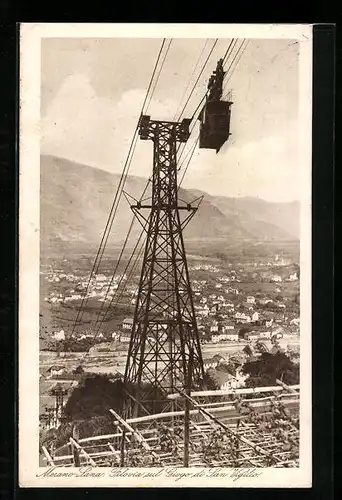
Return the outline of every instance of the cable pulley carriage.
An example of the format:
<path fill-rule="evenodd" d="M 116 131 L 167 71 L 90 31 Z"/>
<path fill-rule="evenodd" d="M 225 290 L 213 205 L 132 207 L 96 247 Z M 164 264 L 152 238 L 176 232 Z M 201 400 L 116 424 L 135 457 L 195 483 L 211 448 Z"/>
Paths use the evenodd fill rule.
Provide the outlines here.
<path fill-rule="evenodd" d="M 230 135 L 230 126 L 231 108 L 232 102 L 222 100 L 222 87 L 225 74 L 223 67 L 223 60 L 221 59 L 217 62 L 217 67 L 210 79 L 208 85 L 208 94 L 206 98 L 206 102 L 198 118 L 200 122 L 199 147 L 203 149 L 215 149 L 217 154 L 223 145 L 228 139 Z"/>

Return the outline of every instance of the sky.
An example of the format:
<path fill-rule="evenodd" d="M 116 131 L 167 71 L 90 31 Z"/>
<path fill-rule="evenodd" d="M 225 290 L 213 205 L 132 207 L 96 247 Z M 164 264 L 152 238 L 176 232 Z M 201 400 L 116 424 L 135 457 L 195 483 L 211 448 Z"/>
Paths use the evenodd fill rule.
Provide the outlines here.
<path fill-rule="evenodd" d="M 161 39 L 101 39 L 51 38 L 42 40 L 41 67 L 41 152 L 65 158 L 121 174 L 162 41 Z M 211 194 L 234 197 L 241 196 L 252 196 L 271 201 L 292 201 L 300 198 L 300 171 L 297 139 L 298 135 L 299 47 L 295 40 L 266 40 L 250 39 L 237 65 L 233 65 L 228 73 L 225 94 L 229 89 L 232 93 L 231 137 L 218 154 L 213 151 L 196 148 L 183 182 L 183 187 L 202 190 Z M 148 108 L 143 111 L 154 119 L 172 120 L 182 108 L 213 44 L 213 40 L 197 39 L 173 39 Z M 185 117 L 191 117 L 206 90 L 207 82 L 219 58 L 224 55 L 230 40 L 219 39 L 186 109 Z M 147 177 L 152 173 L 152 142 L 138 140 L 129 174 Z M 197 137 L 194 133 L 188 142 L 184 156 Z M 232 57 L 225 68 L 229 68 Z"/>

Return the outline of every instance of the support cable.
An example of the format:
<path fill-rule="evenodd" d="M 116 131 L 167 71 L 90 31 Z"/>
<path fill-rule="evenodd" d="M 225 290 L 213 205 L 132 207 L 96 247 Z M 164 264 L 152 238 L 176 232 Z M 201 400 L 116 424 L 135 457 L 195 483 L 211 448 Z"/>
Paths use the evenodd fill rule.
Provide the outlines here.
<path fill-rule="evenodd" d="M 111 299 L 109 304 L 101 320 L 99 319 L 103 308 L 104 307 L 100 308 L 96 321 L 95 326 L 98 325 L 98 327 L 93 339 L 92 345 L 87 350 L 82 358 L 82 362 L 89 353 L 90 348 L 94 346 L 97 338 L 100 332 L 102 326 L 114 301 L 118 294 L 122 283 L 129 267 L 132 261 L 134 255 L 141 239 L 142 233 L 136 243 L 125 269 L 122 274 L 117 287 L 115 293 Z M 120 298 L 118 298 L 114 307 L 118 305 Z M 131 275 L 133 273 L 130 273 L 130 277 Z M 126 284 L 127 282 L 129 280 L 126 280 Z"/>
<path fill-rule="evenodd" d="M 186 164 L 179 186 L 180 187 L 183 181 L 197 145 L 200 138 L 197 138 L 193 145 L 187 153 L 181 164 L 179 168 Z M 191 92 L 181 112 L 180 117 L 183 113 L 190 99 L 196 85 L 201 75 L 202 74 L 212 52 L 217 43 L 217 39 L 216 39 L 212 48 L 201 71 Z M 236 45 L 236 40 L 232 49 L 234 38 L 230 43 L 227 49 L 223 59 L 228 61 L 229 55 L 229 50 L 231 55 L 233 50 Z M 142 230 L 134 250 L 129 260 L 124 273 L 123 277 L 131 262 L 144 230 Z M 243 46 L 245 39 L 242 43 L 229 67 L 227 73 L 230 70 Z M 116 293 L 111 300 L 110 304 L 100 324 L 100 328 L 116 296 Z M 169 50 L 172 40 L 171 38 L 168 46 L 167 51 L 164 57 L 162 65 L 164 64 L 168 50 Z M 122 296 L 125 292 L 128 284 L 128 280 L 126 280 L 126 284 L 125 288 L 121 293 Z M 232 73 L 233 73 L 245 49 L 241 53 L 239 58 Z M 184 151 L 185 145 L 179 157 L 180 159 Z M 190 136 L 193 131 L 196 125 L 194 124 L 191 131 Z M 150 178 L 144 191 L 145 194 Z M 158 79 L 160 74 L 161 70 L 160 68 L 158 75 Z M 186 158 L 190 155 L 190 156 L 187 162 L 186 162 Z M 120 285 L 119 285 L 116 291 L 118 292 Z M 202 50 L 201 57 L 204 50 L 204 47 Z M 132 227 L 132 224 L 130 227 L 129 234 Z M 135 262 L 137 263 L 138 255 Z M 198 66 L 199 59 L 196 65 Z M 149 103 L 152 102 L 150 98 Z M 97 318 L 96 323 L 99 322 Z M 123 278 L 122 277 L 120 283 L 121 283 Z M 155 84 L 154 90 L 156 86 Z M 141 249 L 143 248 L 143 244 Z"/>
<path fill-rule="evenodd" d="M 196 115 L 203 104 L 208 94 L 208 90 L 207 90 L 195 110 L 192 116 L 191 121 L 193 121 Z M 231 55 L 232 52 L 237 42 L 235 40 L 234 45 L 231 50 L 230 49 L 232 42 L 229 45 L 224 56 L 224 59 L 226 59 L 225 64 L 227 63 L 229 55 Z M 230 51 L 230 53 L 228 52 Z"/>
<path fill-rule="evenodd" d="M 209 39 L 206 39 L 205 43 L 202 49 L 198 58 L 195 66 L 192 72 L 187 86 L 183 94 L 178 107 L 174 115 L 173 120 L 173 121 L 177 121 L 177 117 L 178 111 L 190 86 L 191 81 L 196 71 L 201 59 L 202 59 L 203 54 L 208 43 Z"/>
<path fill-rule="evenodd" d="M 95 260 L 92 268 L 84 295 L 73 326 L 71 336 L 74 334 L 76 327 L 81 320 L 83 315 L 85 303 L 88 299 L 87 296 L 93 275 L 97 273 L 99 268 L 112 226 L 116 215 L 118 203 L 120 200 L 122 190 L 127 178 L 128 172 L 132 159 L 137 140 L 138 125 L 137 123 L 133 136 L 128 153 L 114 199 L 110 212 Z M 165 42 L 165 37 L 162 42 L 150 81 L 148 87 L 144 101 L 142 106 L 141 115 L 143 114 L 145 105 L 147 101 L 152 84 Z"/>
<path fill-rule="evenodd" d="M 249 41 L 244 38 L 234 57 L 226 73 L 228 74 L 234 63 L 236 60 L 236 62 L 232 71 L 226 83 L 230 80 L 238 65 L 242 56 L 246 49 Z M 190 157 L 186 164 L 179 186 L 180 187 L 183 181 L 194 153 L 196 147 L 199 141 L 199 135 L 194 145 L 188 152 L 186 156 L 187 157 L 191 151 Z M 236 45 L 236 42 L 235 44 L 230 52 L 230 56 L 233 50 Z M 179 169 L 184 165 L 185 161 L 179 166 Z M 242 48 L 245 42 L 247 42 L 243 49 Z M 226 52 L 228 55 L 229 46 Z M 199 109 L 200 105 L 196 108 Z M 227 59 L 226 63 L 228 61 L 228 57 Z M 204 100 L 205 96 L 204 97 L 202 100 Z M 226 89 L 227 83 L 225 87 Z"/>
<path fill-rule="evenodd" d="M 237 42 L 237 40 L 233 38 L 230 43 L 224 55 L 223 60 L 223 65 L 225 65 L 228 60 L 229 57 L 234 49 L 235 46 Z M 233 44 L 233 48 L 232 46 Z"/>
<path fill-rule="evenodd" d="M 186 101 L 179 115 L 178 122 L 181 118 L 185 110 L 185 109 L 189 102 L 197 85 L 199 80 L 202 75 L 203 71 L 204 71 L 207 64 L 218 41 L 218 39 L 215 39 L 214 43 L 204 63 L 200 72 Z"/>
<path fill-rule="evenodd" d="M 241 45 L 239 49 L 239 51 L 241 51 L 240 54 L 237 59 L 236 63 L 232 72 L 230 76 L 229 74 L 227 80 L 226 78 L 226 83 L 224 89 L 224 91 L 227 87 L 228 82 L 230 81 L 232 76 L 238 65 L 241 59 L 241 58 L 245 51 L 249 43 L 249 40 L 244 40 Z M 227 99 L 228 93 L 223 97 Z M 242 48 L 243 43 L 245 43 L 245 46 Z M 242 51 L 240 50 L 242 49 Z"/>
<path fill-rule="evenodd" d="M 146 105 L 145 113 L 147 113 L 147 111 L 151 102 L 152 98 L 158 83 L 161 72 L 165 62 L 167 56 L 171 46 L 173 39 L 171 38 L 168 45 L 162 62 L 157 75 L 154 86 L 153 87 L 148 103 Z"/>

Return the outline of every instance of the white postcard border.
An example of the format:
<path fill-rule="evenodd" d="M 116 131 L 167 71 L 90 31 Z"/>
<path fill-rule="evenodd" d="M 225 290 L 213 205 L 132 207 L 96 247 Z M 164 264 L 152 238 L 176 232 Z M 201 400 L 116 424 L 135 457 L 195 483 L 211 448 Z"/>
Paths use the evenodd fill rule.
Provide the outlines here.
<path fill-rule="evenodd" d="M 19 188 L 19 433 L 19 485 L 23 487 L 224 487 L 311 487 L 312 462 L 311 395 L 311 197 L 312 59 L 312 25 L 271 25 L 137 24 L 38 24 L 22 24 L 20 28 L 20 127 Z M 301 334 L 300 339 L 301 366 L 300 427 L 300 467 L 296 469 L 246 469 L 243 477 L 237 477 L 244 470 L 219 468 L 211 469 L 113 469 L 99 468 L 78 470 L 73 468 L 59 468 L 55 470 L 39 468 L 38 454 L 39 432 L 39 324 L 40 166 L 40 67 L 41 40 L 45 37 L 105 38 L 109 37 L 240 38 L 294 39 L 300 41 L 300 71 L 299 138 L 302 194 L 301 201 L 301 222 L 300 267 L 301 272 L 300 311 Z"/>

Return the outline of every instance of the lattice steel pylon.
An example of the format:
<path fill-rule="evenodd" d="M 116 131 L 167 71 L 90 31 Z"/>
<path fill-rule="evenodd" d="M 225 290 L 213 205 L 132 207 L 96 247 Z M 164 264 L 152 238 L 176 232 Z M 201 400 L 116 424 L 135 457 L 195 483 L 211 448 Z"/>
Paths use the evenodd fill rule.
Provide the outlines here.
<path fill-rule="evenodd" d="M 155 121 L 144 115 L 140 118 L 139 131 L 140 139 L 151 140 L 154 148 L 153 161 L 152 196 L 150 205 L 137 202 L 130 207 L 146 231 L 147 235 L 130 341 L 124 379 L 127 384 L 132 383 L 139 387 L 149 384 L 149 390 L 137 390 L 136 397 L 141 405 L 148 401 L 152 404 L 152 411 L 156 411 L 155 399 L 185 387 L 189 365 L 189 353 L 191 353 L 192 375 L 191 385 L 195 388 L 201 386 L 203 378 L 203 364 L 183 237 L 183 229 L 195 213 L 198 207 L 185 202 L 181 204 L 178 197 L 177 170 L 177 142 L 186 142 L 190 136 L 189 129 L 190 120 L 185 119 L 181 122 Z M 140 414 L 139 403 L 134 410 L 135 415 Z M 146 209 L 150 211 L 148 216 L 144 216 Z"/>

